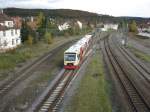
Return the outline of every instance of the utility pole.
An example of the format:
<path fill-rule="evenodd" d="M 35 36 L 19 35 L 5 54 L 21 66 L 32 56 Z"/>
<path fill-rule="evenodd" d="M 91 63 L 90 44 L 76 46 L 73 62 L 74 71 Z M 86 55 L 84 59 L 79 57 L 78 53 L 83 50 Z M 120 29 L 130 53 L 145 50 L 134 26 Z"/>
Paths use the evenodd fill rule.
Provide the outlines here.
<path fill-rule="evenodd" d="M 128 24 L 126 19 L 123 21 L 125 21 L 124 28 L 124 37 L 125 45 L 124 45 L 126 48 L 127 44 L 127 40 L 128 36 L 127 38 L 128 34 Z"/>
<path fill-rule="evenodd" d="M 122 38 L 122 41 L 121 42 L 123 46 L 126 46 L 127 44 L 127 40 L 128 28 L 127 21 L 124 19 L 122 22 L 121 28 L 122 26 L 121 30 Z"/>
<path fill-rule="evenodd" d="M 46 33 L 47 31 L 47 16 L 45 16 L 45 21 Z"/>

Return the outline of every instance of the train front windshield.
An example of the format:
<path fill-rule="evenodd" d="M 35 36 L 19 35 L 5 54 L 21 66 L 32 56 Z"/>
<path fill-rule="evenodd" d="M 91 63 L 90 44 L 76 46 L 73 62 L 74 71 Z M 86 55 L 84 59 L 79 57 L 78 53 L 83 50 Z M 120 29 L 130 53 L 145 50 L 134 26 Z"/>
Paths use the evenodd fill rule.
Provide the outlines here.
<path fill-rule="evenodd" d="M 76 54 L 65 54 L 65 58 L 64 56 L 65 61 L 75 61 L 76 59 Z"/>

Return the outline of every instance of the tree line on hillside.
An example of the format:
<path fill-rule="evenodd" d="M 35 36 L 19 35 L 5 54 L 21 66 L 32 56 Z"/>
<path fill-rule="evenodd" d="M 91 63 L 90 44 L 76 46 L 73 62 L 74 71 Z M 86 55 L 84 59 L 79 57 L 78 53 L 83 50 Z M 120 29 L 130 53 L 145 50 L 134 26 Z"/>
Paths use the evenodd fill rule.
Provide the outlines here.
<path fill-rule="evenodd" d="M 69 9 L 27 9 L 11 8 L 6 8 L 5 10 L 4 8 L 4 13 L 5 13 L 11 16 L 15 16 L 17 15 L 22 17 L 31 16 L 36 16 L 40 13 L 38 12 L 42 12 L 45 14 L 43 15 L 54 17 L 58 17 L 56 16 L 61 17 L 74 18 L 78 17 L 76 18 L 81 17 L 92 17 L 96 16 L 94 17 L 99 16 L 95 13 L 91 13 L 86 11 L 73 10 Z"/>
<path fill-rule="evenodd" d="M 119 23 L 119 27 L 118 27 L 121 32 L 128 33 L 126 32 L 138 33 L 138 28 L 137 24 L 135 20 L 130 21 L 130 22 L 123 20 Z"/>
<path fill-rule="evenodd" d="M 100 15 L 98 14 L 85 11 L 76 10 L 66 9 L 27 9 L 11 8 L 6 8 L 5 10 L 4 8 L 4 13 L 5 13 L 10 16 L 16 16 L 25 17 L 38 16 L 39 12 L 43 12 L 45 16 L 50 17 L 55 19 L 59 18 L 68 19 L 77 19 L 82 21 L 82 20 L 91 22 L 92 24 L 96 24 L 97 21 L 97 23 L 100 22 L 109 23 L 111 22 L 116 23 L 120 21 L 120 18 L 116 18 L 112 16 L 106 15 Z"/>
<path fill-rule="evenodd" d="M 52 18 L 59 18 L 68 19 L 66 18 L 73 19 L 77 19 L 81 20 L 85 19 L 84 20 L 92 22 L 92 23 L 96 21 L 98 22 L 111 23 L 109 22 L 114 23 L 118 23 L 122 21 L 123 20 L 127 20 L 128 22 L 132 22 L 134 20 L 138 23 L 136 24 L 144 23 L 148 22 L 150 19 L 150 18 L 134 17 L 115 17 L 107 15 L 102 15 L 98 14 L 85 11 L 76 10 L 66 9 L 28 9 L 12 8 L 6 8 L 5 10 L 4 8 L 4 13 L 5 13 L 10 16 L 14 16 L 27 17 L 36 16 L 40 13 L 38 12 L 43 12 L 45 16 L 48 16 Z"/>
<path fill-rule="evenodd" d="M 94 21 L 100 17 L 97 14 L 84 11 L 75 10 L 67 9 L 26 9 L 10 8 L 6 8 L 8 9 L 4 9 L 4 13 L 5 13 L 10 16 L 16 16 L 25 17 L 38 16 L 39 12 L 43 12 L 44 15 L 48 17 L 54 18 L 54 19 L 58 18 L 69 19 L 78 19 L 83 20 L 83 19 L 87 21 L 92 21 L 90 22 Z"/>
<path fill-rule="evenodd" d="M 37 43 L 39 41 L 43 41 L 43 39 L 46 43 L 51 44 L 53 42 L 53 38 L 56 36 L 62 36 L 69 37 L 69 36 L 82 34 L 88 32 L 92 30 L 92 28 L 90 24 L 91 23 L 87 23 L 86 27 L 84 27 L 81 29 L 80 30 L 79 25 L 73 25 L 69 28 L 65 30 L 60 31 L 58 28 L 58 26 L 55 20 L 53 21 L 51 21 L 49 17 L 45 16 L 44 13 L 40 12 L 36 18 L 36 20 L 34 21 L 36 24 L 36 28 L 31 28 L 32 25 L 28 25 L 28 21 L 25 19 L 24 18 L 22 22 L 21 35 L 22 41 L 23 43 L 26 42 L 30 45 L 34 44 L 32 43 Z"/>

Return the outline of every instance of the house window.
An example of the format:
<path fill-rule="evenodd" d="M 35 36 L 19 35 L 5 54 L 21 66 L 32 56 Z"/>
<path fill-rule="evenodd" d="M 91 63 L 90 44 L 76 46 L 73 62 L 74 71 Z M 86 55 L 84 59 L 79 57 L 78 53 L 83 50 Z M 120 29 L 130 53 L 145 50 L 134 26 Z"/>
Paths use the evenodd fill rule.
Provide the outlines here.
<path fill-rule="evenodd" d="M 4 46 L 7 46 L 8 44 L 6 40 L 4 42 Z"/>
<path fill-rule="evenodd" d="M 17 35 L 17 30 L 15 30 L 15 34 Z"/>
<path fill-rule="evenodd" d="M 14 36 L 14 33 L 12 29 L 11 32 L 11 36 Z"/>
<path fill-rule="evenodd" d="M 9 27 L 11 24 L 11 22 L 8 22 Z"/>
<path fill-rule="evenodd" d="M 12 22 L 8 22 L 8 26 L 11 27 L 13 27 L 13 23 Z"/>
<path fill-rule="evenodd" d="M 5 38 L 6 34 L 6 31 L 3 31 L 3 35 Z"/>
<path fill-rule="evenodd" d="M 12 39 L 12 45 L 14 45 L 14 39 Z"/>
<path fill-rule="evenodd" d="M 16 44 L 15 43 L 13 38 L 12 41 L 12 45 Z"/>
<path fill-rule="evenodd" d="M 16 44 L 18 44 L 18 39 L 16 39 Z"/>

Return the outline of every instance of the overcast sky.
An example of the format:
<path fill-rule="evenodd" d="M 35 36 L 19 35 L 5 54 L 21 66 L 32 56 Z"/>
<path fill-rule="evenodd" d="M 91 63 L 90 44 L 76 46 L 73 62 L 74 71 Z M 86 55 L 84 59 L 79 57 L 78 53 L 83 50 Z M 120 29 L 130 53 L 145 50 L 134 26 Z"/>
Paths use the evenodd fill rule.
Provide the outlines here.
<path fill-rule="evenodd" d="M 150 17 L 150 0 L 0 0 L 0 8 L 10 7 L 27 8 L 40 8 L 57 9 L 61 8 L 70 9 L 75 9 L 82 10 L 99 13 L 100 14 L 108 14 L 114 16 L 131 16 L 146 17 Z"/>

